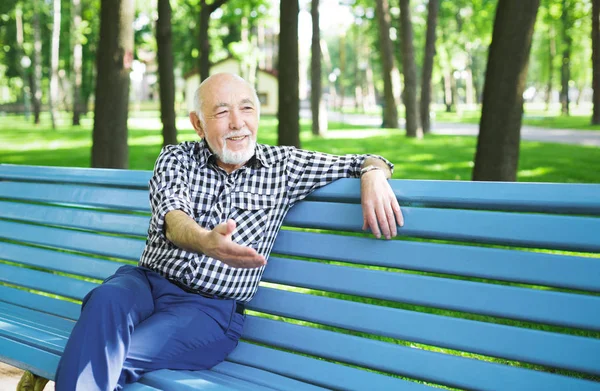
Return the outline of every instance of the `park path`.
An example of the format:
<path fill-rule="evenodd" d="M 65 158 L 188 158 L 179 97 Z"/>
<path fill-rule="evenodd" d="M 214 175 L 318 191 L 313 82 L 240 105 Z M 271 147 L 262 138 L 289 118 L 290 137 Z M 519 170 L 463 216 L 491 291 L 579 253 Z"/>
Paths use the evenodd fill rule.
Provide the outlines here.
<path fill-rule="evenodd" d="M 600 147 L 600 131 L 591 131 L 564 129 L 554 129 L 530 126 L 523 126 L 521 130 L 521 140 L 591 146 Z M 439 123 L 432 121 L 432 134 L 467 136 L 478 136 L 479 124 L 451 123 Z M 352 125 L 363 125 L 377 127 L 381 125 L 381 116 L 361 114 L 344 114 L 329 111 L 328 114 L 329 121 L 340 122 Z M 301 109 L 300 113 L 302 118 L 311 118 L 311 112 L 307 109 Z M 354 130 L 343 133 L 358 135 L 358 131 Z M 369 131 L 369 135 L 374 135 L 373 131 Z M 382 130 L 382 134 L 390 133 Z M 345 137 L 340 132 L 339 137 Z"/>

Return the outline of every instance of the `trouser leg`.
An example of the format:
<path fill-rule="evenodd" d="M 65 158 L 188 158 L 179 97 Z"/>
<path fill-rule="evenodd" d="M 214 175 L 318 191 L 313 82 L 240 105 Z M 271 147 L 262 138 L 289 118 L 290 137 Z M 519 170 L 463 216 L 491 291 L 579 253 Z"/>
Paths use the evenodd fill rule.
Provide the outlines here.
<path fill-rule="evenodd" d="M 193 370 L 208 369 L 221 362 L 235 347 L 242 332 L 245 316 L 237 313 L 235 309 L 236 303 L 232 300 L 210 299 L 183 291 L 155 273 L 149 272 L 148 277 L 151 284 L 155 301 L 155 312 L 136 327 L 117 387 L 119 391 L 125 384 L 137 381 L 144 373 L 158 369 Z"/>
<path fill-rule="evenodd" d="M 55 386 L 57 391 L 86 390 L 102 390 L 111 391 L 116 387 L 131 340 L 131 335 L 136 325 L 148 317 L 154 309 L 150 286 L 143 269 L 125 265 L 102 284 L 93 290 L 84 298 L 81 315 L 72 332 L 58 366 Z"/>

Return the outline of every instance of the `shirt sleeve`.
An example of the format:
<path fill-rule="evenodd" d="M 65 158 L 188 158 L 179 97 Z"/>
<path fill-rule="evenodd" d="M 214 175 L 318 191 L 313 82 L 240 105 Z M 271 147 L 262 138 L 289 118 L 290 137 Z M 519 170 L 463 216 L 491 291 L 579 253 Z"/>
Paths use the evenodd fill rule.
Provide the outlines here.
<path fill-rule="evenodd" d="M 166 146 L 161 152 L 157 160 L 154 168 L 154 172 L 149 184 L 149 193 L 152 215 L 150 223 L 150 231 L 158 235 L 163 239 L 167 240 L 164 231 L 165 215 L 172 210 L 180 210 L 194 218 L 194 216 L 188 183 L 189 183 L 189 171 L 186 164 L 181 162 L 176 146 Z"/>
<path fill-rule="evenodd" d="M 291 148 L 288 151 L 287 162 L 288 186 L 288 195 L 292 204 L 303 199 L 315 190 L 341 178 L 356 178 L 360 177 L 360 171 L 365 160 L 370 157 L 379 159 L 385 162 L 393 172 L 393 164 L 381 156 L 367 154 L 363 155 L 349 154 L 351 155 L 334 155 L 318 152 Z"/>

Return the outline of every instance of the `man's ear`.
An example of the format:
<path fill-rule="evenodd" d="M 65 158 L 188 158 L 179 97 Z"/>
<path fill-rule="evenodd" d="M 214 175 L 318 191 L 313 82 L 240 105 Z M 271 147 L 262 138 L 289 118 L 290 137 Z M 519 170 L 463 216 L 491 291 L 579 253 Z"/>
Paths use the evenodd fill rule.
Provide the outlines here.
<path fill-rule="evenodd" d="M 203 125 L 198 116 L 196 112 L 193 111 L 189 113 L 189 115 L 190 121 L 194 128 L 196 132 L 199 136 L 200 138 L 204 138 L 204 130 Z"/>

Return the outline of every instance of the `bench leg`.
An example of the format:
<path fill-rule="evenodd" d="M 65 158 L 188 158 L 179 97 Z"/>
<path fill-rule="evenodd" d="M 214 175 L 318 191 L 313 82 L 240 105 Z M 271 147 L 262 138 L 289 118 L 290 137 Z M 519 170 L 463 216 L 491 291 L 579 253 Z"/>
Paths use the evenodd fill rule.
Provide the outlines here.
<path fill-rule="evenodd" d="M 25 371 L 17 386 L 17 391 L 42 391 L 49 380 L 38 376 L 28 371 Z"/>

